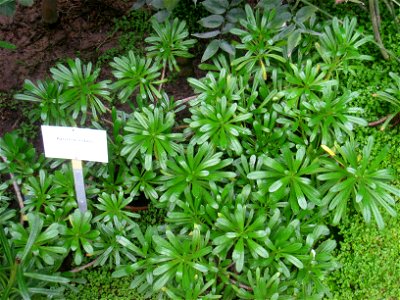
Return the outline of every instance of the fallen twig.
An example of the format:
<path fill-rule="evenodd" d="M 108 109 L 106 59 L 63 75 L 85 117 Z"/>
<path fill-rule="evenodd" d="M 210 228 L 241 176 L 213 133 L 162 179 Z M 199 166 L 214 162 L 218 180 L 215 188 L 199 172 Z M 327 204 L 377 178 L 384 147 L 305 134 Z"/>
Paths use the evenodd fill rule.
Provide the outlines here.
<path fill-rule="evenodd" d="M 107 119 L 103 118 L 101 118 L 101 120 L 108 124 L 113 126 L 114 124 L 113 122 Z M 94 115 L 89 111 L 87 111 L 87 115 L 88 114 L 92 116 Z M 107 112 L 108 110 L 111 114 L 111 110 L 107 109 Z"/>
<path fill-rule="evenodd" d="M 141 211 L 143 210 L 147 210 L 148 208 L 148 206 L 125 206 L 125 208 L 133 212 Z"/>
<path fill-rule="evenodd" d="M 230 279 L 231 283 L 235 284 L 235 285 L 248 291 L 253 291 L 253 289 L 249 286 L 239 282 L 231 278 Z"/>
<path fill-rule="evenodd" d="M 92 266 L 98 261 L 99 257 L 96 258 L 96 259 L 92 261 L 85 265 L 75 268 L 70 271 L 72 273 L 77 273 L 88 268 Z"/>
<path fill-rule="evenodd" d="M 189 125 L 180 125 L 175 127 L 174 126 L 173 131 L 179 131 L 177 130 L 185 129 L 189 127 Z"/>
<path fill-rule="evenodd" d="M 176 101 L 179 102 L 185 103 L 188 102 L 197 98 L 196 94 L 195 96 L 192 96 L 178 100 Z"/>
<path fill-rule="evenodd" d="M 373 127 L 377 126 L 383 123 L 388 119 L 390 115 L 389 115 L 387 116 L 386 116 L 376 121 L 375 121 L 368 123 L 368 126 Z"/>
<path fill-rule="evenodd" d="M 12 182 L 13 187 L 16 195 L 18 204 L 20 208 L 20 214 L 21 212 L 20 220 L 21 224 L 24 222 L 25 216 L 22 211 L 24 208 L 24 203 L 23 199 L 19 186 L 17 182 L 14 174 L 10 172 L 9 175 Z M 7 159 L 3 156 L 1 156 L 1 159 L 5 162 L 3 163 L 7 163 Z"/>

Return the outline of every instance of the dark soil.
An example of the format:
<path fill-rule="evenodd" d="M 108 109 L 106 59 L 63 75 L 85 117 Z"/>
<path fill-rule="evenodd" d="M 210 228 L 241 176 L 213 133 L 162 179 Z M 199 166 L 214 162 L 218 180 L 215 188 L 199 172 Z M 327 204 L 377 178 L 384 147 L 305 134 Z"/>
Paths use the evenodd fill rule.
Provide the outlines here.
<path fill-rule="evenodd" d="M 43 23 L 41 17 L 41 1 L 35 1 L 35 5 L 31 7 L 18 6 L 16 14 L 12 17 L 0 16 L 0 39 L 16 45 L 17 49 L 12 51 L 0 48 L 0 137 L 6 132 L 16 128 L 24 118 L 21 108 L 17 105 L 12 105 L 12 93 L 21 88 L 25 79 L 35 80 L 47 78 L 49 69 L 59 62 L 69 58 L 79 57 L 86 61 L 94 61 L 105 51 L 117 45 L 118 34 L 110 35 L 113 28 L 113 19 L 122 16 L 128 12 L 134 1 L 110 0 L 58 0 L 59 21 L 56 25 L 49 26 Z"/>
<path fill-rule="evenodd" d="M 50 26 L 43 23 L 41 16 L 41 1 L 35 1 L 35 5 L 31 7 L 18 6 L 16 13 L 13 17 L 0 16 L 0 39 L 13 44 L 18 48 L 16 50 L 0 49 L 0 138 L 6 133 L 27 124 L 32 124 L 27 118 L 27 113 L 33 104 L 13 101 L 13 95 L 22 88 L 24 80 L 28 79 L 33 81 L 42 80 L 49 76 L 49 70 L 59 62 L 64 62 L 69 58 L 79 57 L 84 61 L 94 62 L 107 50 L 118 47 L 119 32 L 114 32 L 114 20 L 128 14 L 132 5 L 135 1 L 119 0 L 58 0 L 59 21 L 54 25 Z M 180 74 L 174 75 L 172 79 L 164 88 L 170 97 L 176 100 L 185 98 L 193 94 L 192 90 L 187 83 L 186 77 L 200 77 L 205 74 L 198 71 L 194 72 L 194 65 L 199 63 L 199 59 L 182 61 Z M 42 143 L 37 138 L 39 129 L 34 128 L 33 136 L 23 132 L 36 146 Z M 106 63 L 102 68 L 101 79 L 110 78 L 111 75 Z M 181 113 L 178 117 L 182 118 L 187 115 Z"/>

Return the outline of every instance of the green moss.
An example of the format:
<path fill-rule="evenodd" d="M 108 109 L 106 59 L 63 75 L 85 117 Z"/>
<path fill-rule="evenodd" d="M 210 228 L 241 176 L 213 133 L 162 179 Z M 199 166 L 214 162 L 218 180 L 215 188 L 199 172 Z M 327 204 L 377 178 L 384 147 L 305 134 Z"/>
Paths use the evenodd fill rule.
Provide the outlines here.
<path fill-rule="evenodd" d="M 150 203 L 147 210 L 139 211 L 140 217 L 137 222 L 139 225 L 142 231 L 144 232 L 148 226 L 155 226 L 160 225 L 165 223 L 164 220 L 166 216 L 167 212 L 165 209 L 158 208 L 153 205 L 155 204 Z"/>
<path fill-rule="evenodd" d="M 119 19 L 114 19 L 114 31 L 110 33 L 111 37 L 115 35 L 118 36 L 118 46 L 107 50 L 98 57 L 97 62 L 97 66 L 99 67 L 109 62 L 115 57 L 126 53 L 131 50 L 138 54 L 143 55 L 145 47 L 144 39 L 152 29 L 149 21 L 151 17 L 151 12 L 143 9 L 141 10 L 135 10 L 124 16 Z"/>
<path fill-rule="evenodd" d="M 95 269 L 88 271 L 84 271 L 78 275 L 88 281 L 85 284 L 77 285 L 77 292 L 70 291 L 65 294 L 65 299 L 71 299 L 90 300 L 97 299 L 101 300 L 116 299 L 130 299 L 141 300 L 146 298 L 135 290 L 129 288 L 130 284 L 133 279 L 132 276 L 120 278 L 111 278 L 112 271 L 104 267 L 102 268 Z M 151 300 L 156 298 L 150 298 Z"/>
<path fill-rule="evenodd" d="M 364 299 L 376 300 L 381 299 L 400 299 L 400 262 L 399 258 L 400 248 L 400 219 L 385 215 L 386 227 L 379 232 L 375 224 L 367 225 L 359 215 L 354 215 L 347 224 L 341 226 L 340 231 L 343 239 L 337 252 L 337 257 L 342 267 L 330 276 L 330 285 L 333 295 L 333 299 L 342 300 L 347 299 L 351 300 Z M 400 172 L 400 126 L 382 131 L 377 127 L 359 127 L 355 133 L 356 140 L 363 146 L 368 136 L 374 136 L 375 141 L 372 153 L 376 154 L 388 144 L 389 152 L 382 164 L 382 168 L 389 168 L 396 172 L 398 179 Z M 370 116 L 384 115 L 386 113 L 376 102 L 369 101 L 365 94 L 358 100 L 358 105 L 363 106 Z M 395 181 L 396 187 L 400 187 L 400 179 Z M 397 208 L 399 213 L 400 207 L 398 203 Z"/>
<path fill-rule="evenodd" d="M 333 298 L 339 300 L 349 299 L 353 300 L 362 299 L 400 299 L 400 262 L 399 258 L 400 248 L 400 233 L 398 229 L 400 226 L 400 220 L 397 218 L 387 217 L 385 230 L 379 231 L 374 225 L 368 226 L 360 217 L 355 217 L 350 226 L 346 228 L 342 228 L 341 233 L 344 237 L 344 241 L 340 243 L 340 249 L 338 253 L 338 259 L 342 266 L 339 270 L 333 273 L 330 278 L 331 282 L 331 289 L 333 293 Z"/>
<path fill-rule="evenodd" d="M 123 17 L 115 21 L 115 30 L 121 33 L 119 40 L 119 45 L 120 49 L 124 52 L 128 52 L 130 49 L 136 53 L 143 54 L 145 45 L 144 44 L 144 40 L 147 34 L 152 31 L 151 23 L 149 21 L 151 17 L 151 13 L 146 10 L 137 10 L 129 13 L 129 15 Z"/>

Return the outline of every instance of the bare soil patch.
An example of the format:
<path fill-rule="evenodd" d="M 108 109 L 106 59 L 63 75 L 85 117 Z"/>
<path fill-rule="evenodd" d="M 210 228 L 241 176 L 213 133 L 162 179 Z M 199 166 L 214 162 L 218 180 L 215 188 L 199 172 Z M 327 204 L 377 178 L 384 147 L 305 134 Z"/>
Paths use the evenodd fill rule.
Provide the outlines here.
<path fill-rule="evenodd" d="M 16 128 L 19 121 L 23 119 L 21 109 L 6 104 L 12 101 L 12 93 L 22 87 L 25 79 L 36 80 L 48 77 L 50 68 L 60 61 L 77 56 L 86 61 L 96 61 L 97 57 L 107 50 L 117 45 L 118 34 L 109 35 L 113 28 L 113 19 L 127 14 L 134 1 L 108 0 L 58 0 L 59 22 L 51 27 L 41 21 L 41 1 L 35 1 L 35 5 L 31 7 L 18 6 L 16 13 L 13 17 L 0 16 L 0 39 L 16 45 L 17 49 L 13 50 L 0 49 L 0 137 L 6 132 Z"/>

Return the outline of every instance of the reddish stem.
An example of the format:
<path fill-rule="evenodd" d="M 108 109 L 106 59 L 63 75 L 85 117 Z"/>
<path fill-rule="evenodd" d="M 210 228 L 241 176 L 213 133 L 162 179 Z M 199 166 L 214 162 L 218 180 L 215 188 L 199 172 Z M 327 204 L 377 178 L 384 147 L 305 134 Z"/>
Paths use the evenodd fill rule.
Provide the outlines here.
<path fill-rule="evenodd" d="M 149 209 L 148 208 L 148 206 L 137 206 L 139 207 L 131 206 L 126 206 L 125 208 L 131 211 L 135 212 L 145 210 Z"/>
<path fill-rule="evenodd" d="M 373 127 L 377 126 L 383 123 L 388 119 L 389 115 L 387 116 L 386 116 L 378 120 L 368 123 L 368 126 Z"/>

